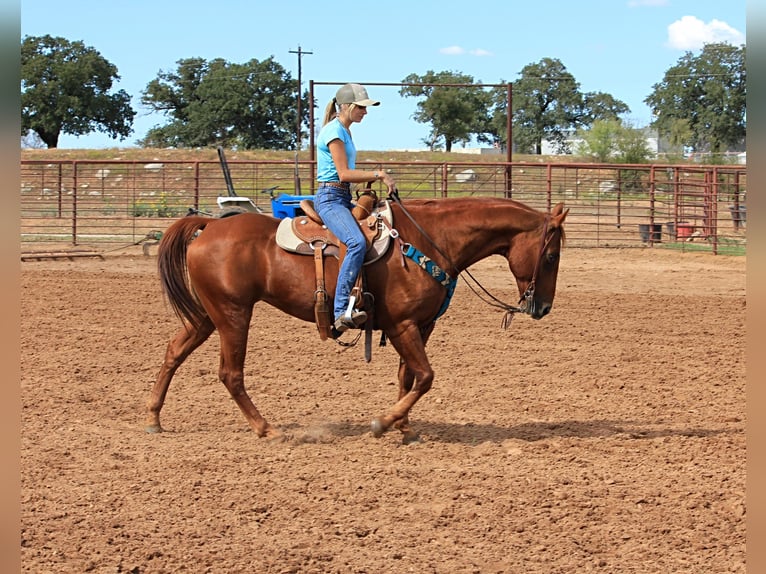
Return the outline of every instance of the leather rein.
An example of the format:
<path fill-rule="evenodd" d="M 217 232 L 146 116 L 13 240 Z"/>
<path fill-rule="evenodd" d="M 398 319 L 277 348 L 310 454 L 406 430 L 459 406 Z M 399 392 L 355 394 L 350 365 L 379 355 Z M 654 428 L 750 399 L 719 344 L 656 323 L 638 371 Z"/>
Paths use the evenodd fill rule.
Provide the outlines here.
<path fill-rule="evenodd" d="M 534 296 L 535 286 L 542 258 L 553 236 L 548 234 L 550 219 L 550 213 L 545 215 L 543 230 L 541 235 L 540 248 L 531 280 L 521 297 L 516 305 L 511 305 L 502 301 L 493 295 L 466 269 L 458 274 L 479 299 L 491 306 L 505 310 L 501 325 L 505 330 L 509 327 L 515 313 L 531 314 L 533 309 L 532 300 Z M 398 190 L 394 190 L 388 194 L 399 206 L 408 218 L 441 256 L 448 262 L 452 269 L 456 271 L 456 266 L 404 207 L 398 194 Z M 468 276 L 475 285 L 468 281 L 464 275 Z M 479 293 L 477 288 L 484 293 Z"/>

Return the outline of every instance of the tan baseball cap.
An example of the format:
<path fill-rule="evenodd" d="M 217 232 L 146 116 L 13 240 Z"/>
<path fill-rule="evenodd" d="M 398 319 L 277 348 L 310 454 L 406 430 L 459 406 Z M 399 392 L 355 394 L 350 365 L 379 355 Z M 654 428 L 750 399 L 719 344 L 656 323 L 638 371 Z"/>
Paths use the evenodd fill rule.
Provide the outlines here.
<path fill-rule="evenodd" d="M 370 106 L 379 106 L 381 102 L 370 99 L 366 90 L 362 85 L 354 83 L 348 83 L 339 88 L 336 94 L 336 102 L 339 104 L 354 104 L 365 107 Z"/>

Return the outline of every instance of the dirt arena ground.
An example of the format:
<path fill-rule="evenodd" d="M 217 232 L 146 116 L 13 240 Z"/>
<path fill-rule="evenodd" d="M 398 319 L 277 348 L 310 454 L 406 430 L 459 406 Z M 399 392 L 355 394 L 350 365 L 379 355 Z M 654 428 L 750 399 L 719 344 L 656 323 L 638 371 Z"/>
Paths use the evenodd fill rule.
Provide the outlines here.
<path fill-rule="evenodd" d="M 439 322 L 428 346 L 436 374 L 433 390 L 413 409 L 411 419 L 426 441 L 403 447 L 397 431 L 373 439 L 368 422 L 395 402 L 397 357 L 391 347 L 373 347 L 372 363 L 364 363 L 362 345 L 346 349 L 318 338 L 315 328 L 262 305 L 251 328 L 246 375 L 249 392 L 264 415 L 291 435 L 290 441 L 275 444 L 255 437 L 217 377 L 218 347 L 215 335 L 178 371 L 163 411 L 164 434 L 144 433 L 144 406 L 168 340 L 180 325 L 161 297 L 153 259 L 137 251 L 89 259 L 21 262 L 22 372 L 22 572 L 35 573 L 505 573 L 745 573 L 745 259 L 649 248 L 622 250 L 564 249 L 554 310 L 540 322 L 518 316 L 507 331 L 500 329 L 501 314 L 483 303 L 461 282 L 448 312 Z M 504 260 L 495 257 L 472 267 L 472 273 L 499 298 L 516 301 Z"/>

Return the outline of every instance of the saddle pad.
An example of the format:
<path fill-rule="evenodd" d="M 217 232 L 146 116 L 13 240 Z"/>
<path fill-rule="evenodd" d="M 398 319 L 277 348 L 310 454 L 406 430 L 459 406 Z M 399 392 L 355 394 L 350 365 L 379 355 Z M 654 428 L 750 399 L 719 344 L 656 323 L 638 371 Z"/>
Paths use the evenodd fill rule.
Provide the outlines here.
<path fill-rule="evenodd" d="M 364 264 L 366 265 L 375 261 L 381 257 L 387 250 L 391 241 L 390 229 L 393 225 L 390 203 L 386 200 L 379 202 L 374 211 L 372 216 L 380 216 L 389 224 L 382 226 L 379 237 L 374 241 L 366 253 Z M 281 220 L 276 233 L 276 242 L 281 248 L 294 253 L 309 255 L 313 255 L 313 248 L 301 239 L 293 232 L 292 225 L 292 218 L 286 217 Z M 333 250 L 332 254 L 337 256 L 337 251 Z"/>

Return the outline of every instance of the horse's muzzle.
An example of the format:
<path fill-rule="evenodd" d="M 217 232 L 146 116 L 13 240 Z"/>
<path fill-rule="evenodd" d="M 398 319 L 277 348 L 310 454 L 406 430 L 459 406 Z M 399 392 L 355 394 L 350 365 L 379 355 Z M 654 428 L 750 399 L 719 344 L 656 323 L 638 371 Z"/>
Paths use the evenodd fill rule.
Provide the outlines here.
<path fill-rule="evenodd" d="M 526 312 L 534 319 L 538 320 L 542 318 L 549 313 L 553 305 L 549 303 L 540 302 L 533 299 L 527 302 Z"/>

